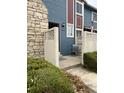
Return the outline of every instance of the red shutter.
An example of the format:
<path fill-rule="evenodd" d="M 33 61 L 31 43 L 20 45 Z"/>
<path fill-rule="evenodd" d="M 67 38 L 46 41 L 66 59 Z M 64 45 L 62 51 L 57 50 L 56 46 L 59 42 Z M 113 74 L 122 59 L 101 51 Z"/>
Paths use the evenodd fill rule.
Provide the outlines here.
<path fill-rule="evenodd" d="M 73 23 L 73 6 L 74 8 L 73 4 L 73 0 L 68 0 L 68 23 L 74 24 Z"/>
<path fill-rule="evenodd" d="M 77 16 L 77 28 L 83 29 L 82 28 L 82 16 L 78 15 Z"/>

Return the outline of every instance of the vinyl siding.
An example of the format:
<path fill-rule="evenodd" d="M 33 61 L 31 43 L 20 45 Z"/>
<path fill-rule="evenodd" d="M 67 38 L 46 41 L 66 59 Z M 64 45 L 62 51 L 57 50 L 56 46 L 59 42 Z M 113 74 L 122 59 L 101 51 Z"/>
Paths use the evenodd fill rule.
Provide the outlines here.
<path fill-rule="evenodd" d="M 59 30 L 60 34 L 59 32 L 60 36 L 60 51 L 62 55 L 67 55 L 71 54 L 72 44 L 74 44 L 74 38 L 67 38 L 67 36 L 66 31 L 67 33 L 66 28 L 67 30 L 66 25 L 67 23 L 66 22 L 67 18 L 66 20 L 66 9 L 67 11 L 66 6 L 66 0 L 43 0 L 43 1 L 48 9 L 48 18 L 49 22 L 52 22 L 59 23 L 60 27 L 59 28 L 60 32 Z M 63 27 L 60 25 L 65 24 L 65 26 Z"/>
<path fill-rule="evenodd" d="M 97 29 L 97 23 L 93 22 L 92 24 L 92 12 L 96 12 L 92 10 L 87 8 L 88 7 L 84 7 L 84 26 L 89 27 L 91 27 L 93 24 L 94 29 Z"/>
<path fill-rule="evenodd" d="M 49 21 L 59 23 L 66 22 L 66 0 L 43 0 L 43 1 L 47 7 L 48 9 L 48 19 Z"/>

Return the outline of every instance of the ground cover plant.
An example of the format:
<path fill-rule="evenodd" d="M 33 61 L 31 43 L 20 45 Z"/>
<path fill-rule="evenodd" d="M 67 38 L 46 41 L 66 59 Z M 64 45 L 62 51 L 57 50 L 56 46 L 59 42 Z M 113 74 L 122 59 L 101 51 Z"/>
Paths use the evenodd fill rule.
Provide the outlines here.
<path fill-rule="evenodd" d="M 71 82 L 63 72 L 64 71 L 62 71 L 54 66 L 43 59 L 39 59 L 29 58 L 27 60 L 28 64 L 27 62 L 27 93 L 74 93 L 74 91 L 73 86 Z"/>

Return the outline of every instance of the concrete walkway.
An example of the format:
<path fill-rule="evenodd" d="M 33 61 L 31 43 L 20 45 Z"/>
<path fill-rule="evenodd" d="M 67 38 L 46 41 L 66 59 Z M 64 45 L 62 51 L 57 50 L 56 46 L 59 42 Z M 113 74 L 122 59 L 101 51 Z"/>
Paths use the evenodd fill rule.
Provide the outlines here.
<path fill-rule="evenodd" d="M 75 66 L 81 64 L 81 56 L 73 56 L 69 55 L 71 56 L 61 56 L 59 59 L 60 68 L 62 69 L 66 69 L 66 68 Z"/>
<path fill-rule="evenodd" d="M 60 56 L 59 62 L 60 60 L 59 65 L 60 63 L 60 69 L 63 69 L 73 75 L 79 76 L 81 79 L 89 89 L 90 91 L 90 93 L 97 93 L 97 74 L 93 72 L 86 70 L 88 69 L 83 68 L 83 66 L 81 64 L 81 56 Z"/>
<path fill-rule="evenodd" d="M 75 67 L 71 69 L 67 70 L 65 70 L 73 75 L 76 75 L 80 77 L 81 79 L 90 90 L 90 93 L 97 93 L 97 74 L 93 72 L 91 72 L 87 70 L 81 66 L 77 67 Z"/>

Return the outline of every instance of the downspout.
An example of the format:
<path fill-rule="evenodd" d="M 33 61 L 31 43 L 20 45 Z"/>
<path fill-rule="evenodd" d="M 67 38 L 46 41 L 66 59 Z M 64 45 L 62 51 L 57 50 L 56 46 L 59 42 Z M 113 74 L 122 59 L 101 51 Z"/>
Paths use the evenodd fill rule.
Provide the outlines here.
<path fill-rule="evenodd" d="M 76 44 L 76 20 L 75 22 L 76 18 L 76 1 L 74 0 L 74 44 Z"/>

